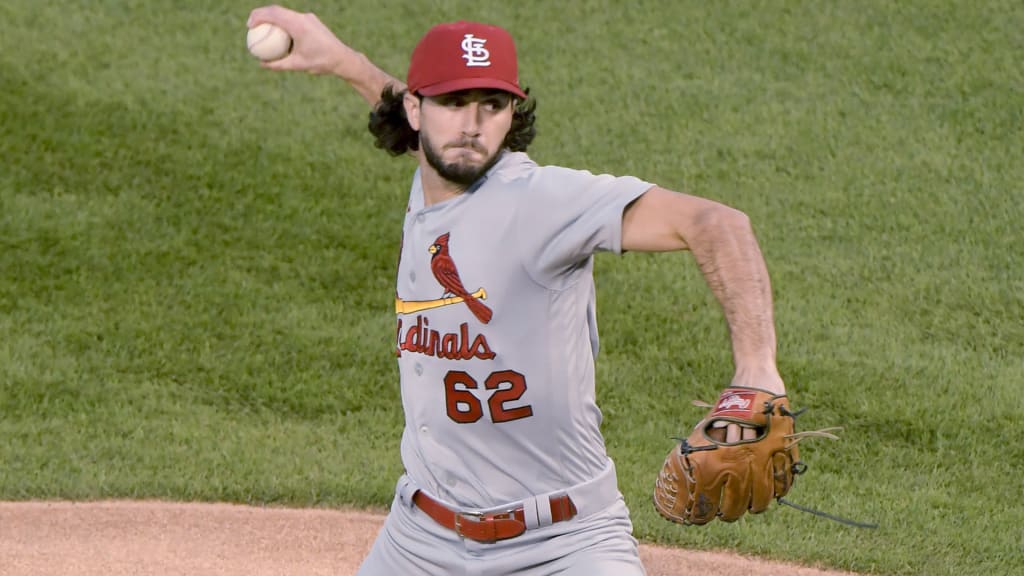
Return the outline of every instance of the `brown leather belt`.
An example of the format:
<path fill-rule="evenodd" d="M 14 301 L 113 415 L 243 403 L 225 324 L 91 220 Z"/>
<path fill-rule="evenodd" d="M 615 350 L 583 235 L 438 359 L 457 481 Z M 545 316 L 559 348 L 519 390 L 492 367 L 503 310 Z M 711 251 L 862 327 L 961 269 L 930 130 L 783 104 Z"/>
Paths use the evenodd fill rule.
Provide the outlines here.
<path fill-rule="evenodd" d="M 489 543 L 516 537 L 526 532 L 525 514 L 522 507 L 498 513 L 480 514 L 457 512 L 432 498 L 422 491 L 416 491 L 413 496 L 413 502 L 437 523 L 454 531 L 462 537 L 480 542 Z M 552 523 L 568 520 L 577 515 L 577 509 L 567 494 L 549 498 Z"/>

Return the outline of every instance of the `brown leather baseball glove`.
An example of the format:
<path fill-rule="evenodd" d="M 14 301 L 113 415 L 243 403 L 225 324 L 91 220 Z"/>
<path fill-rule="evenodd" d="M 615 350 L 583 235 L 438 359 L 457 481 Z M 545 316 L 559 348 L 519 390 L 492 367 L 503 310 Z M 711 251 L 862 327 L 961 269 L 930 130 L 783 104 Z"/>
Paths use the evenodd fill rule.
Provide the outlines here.
<path fill-rule="evenodd" d="M 711 411 L 697 424 L 692 433 L 670 452 L 657 479 L 654 494 L 654 504 L 659 513 L 668 520 L 684 524 L 704 525 L 717 517 L 729 522 L 737 520 L 746 512 L 759 513 L 767 509 L 771 502 L 786 495 L 792 486 L 796 475 L 804 471 L 796 445 L 802 434 L 795 434 L 795 414 L 790 411 L 787 397 L 759 389 L 734 386 L 723 390 L 715 406 L 703 405 Z"/>

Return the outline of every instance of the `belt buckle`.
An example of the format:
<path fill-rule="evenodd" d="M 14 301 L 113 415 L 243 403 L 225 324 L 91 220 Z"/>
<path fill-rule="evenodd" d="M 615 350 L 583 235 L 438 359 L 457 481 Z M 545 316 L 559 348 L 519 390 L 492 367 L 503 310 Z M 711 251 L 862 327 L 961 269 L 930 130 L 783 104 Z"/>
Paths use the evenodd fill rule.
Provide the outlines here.
<path fill-rule="evenodd" d="M 463 531 L 463 525 L 465 521 L 470 521 L 476 524 L 486 522 L 484 513 L 462 512 L 456 512 L 454 519 L 454 530 L 458 536 L 464 539 L 468 538 L 472 540 L 477 540 L 477 539 L 466 535 Z"/>
<path fill-rule="evenodd" d="M 499 540 L 494 522 L 500 520 L 514 519 L 515 507 L 510 509 L 495 513 L 465 512 L 456 512 L 454 519 L 454 531 L 462 538 L 467 538 L 484 543 L 493 543 Z M 492 530 L 492 534 L 491 538 L 483 539 L 474 538 L 463 533 L 462 529 L 464 521 L 470 521 L 476 524 L 489 523 Z"/>
<path fill-rule="evenodd" d="M 462 531 L 462 523 L 463 519 L 472 519 L 473 522 L 482 522 L 485 516 L 481 513 L 463 512 L 456 512 L 454 518 L 454 528 L 456 533 L 461 537 L 465 537 Z"/>

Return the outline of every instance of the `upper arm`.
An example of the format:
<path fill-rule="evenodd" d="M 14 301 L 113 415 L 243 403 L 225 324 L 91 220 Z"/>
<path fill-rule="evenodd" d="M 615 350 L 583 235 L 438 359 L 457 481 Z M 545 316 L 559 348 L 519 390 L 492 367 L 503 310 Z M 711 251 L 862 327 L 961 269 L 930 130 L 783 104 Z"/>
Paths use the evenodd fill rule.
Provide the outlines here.
<path fill-rule="evenodd" d="M 685 250 L 690 249 L 707 227 L 720 224 L 723 220 L 736 219 L 747 219 L 743 213 L 717 202 L 655 186 L 631 203 L 623 213 L 622 234 L 622 250 L 627 251 L 654 252 Z"/>
<path fill-rule="evenodd" d="M 582 264 L 596 252 L 620 253 L 621 249 L 623 214 L 627 205 L 650 188 L 651 184 L 630 176 L 618 177 L 605 174 L 597 175 L 584 171 L 549 166 L 535 168 L 518 184 L 521 191 L 515 215 L 516 226 L 524 231 L 518 242 L 523 253 L 529 255 L 528 260 L 538 282 L 548 286 L 571 280 Z"/>

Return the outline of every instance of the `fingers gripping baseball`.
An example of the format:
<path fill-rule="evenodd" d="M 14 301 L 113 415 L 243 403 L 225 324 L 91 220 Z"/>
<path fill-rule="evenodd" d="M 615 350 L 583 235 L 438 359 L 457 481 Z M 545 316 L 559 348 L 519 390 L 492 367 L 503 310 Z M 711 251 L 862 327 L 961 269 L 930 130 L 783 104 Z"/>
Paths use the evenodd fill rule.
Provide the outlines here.
<path fill-rule="evenodd" d="M 272 24 L 284 30 L 292 39 L 291 51 L 285 57 L 271 61 L 261 62 L 263 67 L 273 70 L 303 71 L 313 74 L 323 74 L 340 73 L 347 67 L 354 66 L 359 55 L 340 40 L 312 13 L 300 13 L 274 4 L 254 9 L 250 14 L 246 26 L 251 29 L 263 23 Z"/>

